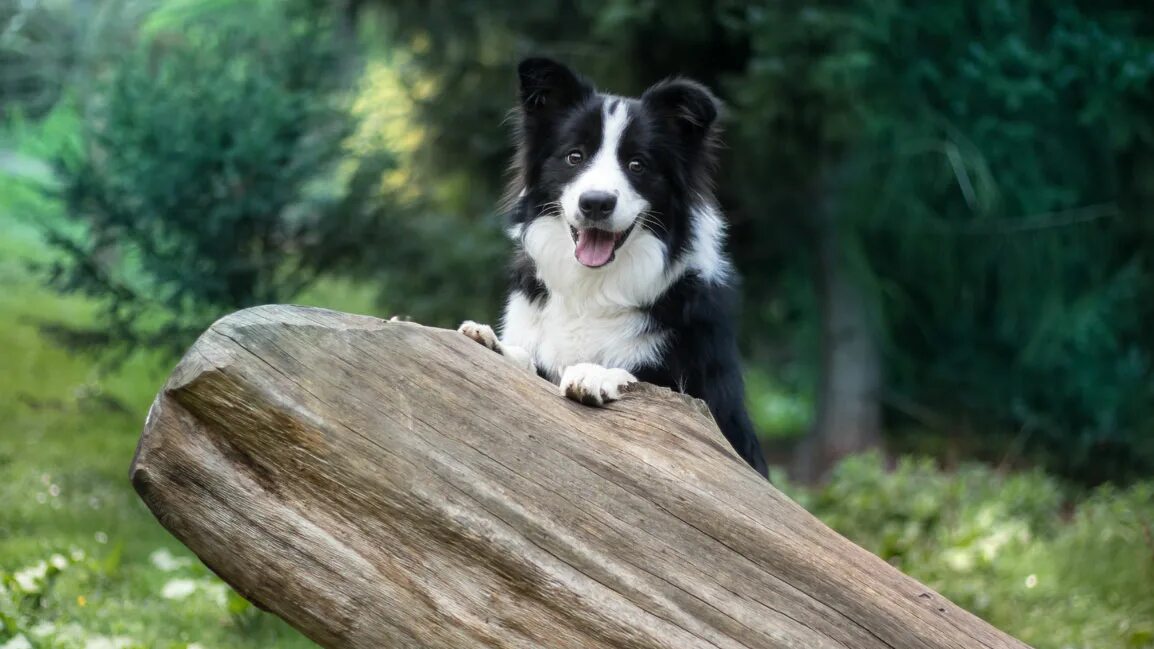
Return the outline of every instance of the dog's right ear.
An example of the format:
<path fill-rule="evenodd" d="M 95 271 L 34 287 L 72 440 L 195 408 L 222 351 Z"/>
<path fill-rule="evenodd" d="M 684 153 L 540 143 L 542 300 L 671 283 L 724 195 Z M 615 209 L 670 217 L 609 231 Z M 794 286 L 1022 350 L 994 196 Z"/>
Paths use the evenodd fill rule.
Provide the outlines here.
<path fill-rule="evenodd" d="M 593 95 L 594 89 L 592 85 L 561 63 L 545 58 L 529 58 L 522 61 L 518 66 L 521 106 L 527 118 L 538 118 L 552 116 L 583 101 Z"/>

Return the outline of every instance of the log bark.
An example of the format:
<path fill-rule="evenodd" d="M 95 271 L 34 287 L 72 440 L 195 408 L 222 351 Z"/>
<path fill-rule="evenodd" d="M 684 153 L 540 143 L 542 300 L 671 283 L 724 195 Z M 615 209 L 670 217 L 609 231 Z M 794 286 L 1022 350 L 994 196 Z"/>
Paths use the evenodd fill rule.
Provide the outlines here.
<path fill-rule="evenodd" d="M 701 402 L 645 385 L 603 410 L 563 400 L 550 383 L 515 368 L 456 332 L 308 308 L 273 306 L 244 310 L 214 323 L 181 361 L 151 408 L 130 475 L 140 495 L 161 523 L 243 596 L 277 614 L 325 648 L 431 647 L 667 648 L 920 649 L 1025 647 L 829 529 L 758 476 L 732 452 Z"/>

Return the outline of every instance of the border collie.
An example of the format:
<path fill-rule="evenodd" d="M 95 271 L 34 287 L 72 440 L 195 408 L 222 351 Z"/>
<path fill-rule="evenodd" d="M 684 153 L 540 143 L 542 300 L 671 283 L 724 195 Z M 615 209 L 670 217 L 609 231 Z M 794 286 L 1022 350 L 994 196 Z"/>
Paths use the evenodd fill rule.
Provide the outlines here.
<path fill-rule="evenodd" d="M 724 221 L 711 189 L 720 102 L 703 86 L 690 80 L 668 80 L 652 86 L 638 99 L 599 93 L 589 82 L 558 62 L 534 57 L 519 64 L 520 104 L 509 235 L 515 243 L 510 290 L 498 337 L 490 327 L 467 320 L 459 331 L 518 365 L 553 381 L 567 397 L 595 407 L 617 399 L 630 384 L 643 380 L 703 399 L 729 442 L 752 467 L 765 476 L 766 464 L 744 404 L 744 388 L 731 312 L 733 269 L 723 249 Z"/>

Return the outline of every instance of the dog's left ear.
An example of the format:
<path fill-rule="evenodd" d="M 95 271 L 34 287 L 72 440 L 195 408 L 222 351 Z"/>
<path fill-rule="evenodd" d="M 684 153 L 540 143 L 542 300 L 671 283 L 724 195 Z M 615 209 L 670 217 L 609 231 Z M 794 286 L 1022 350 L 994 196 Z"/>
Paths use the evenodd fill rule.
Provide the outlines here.
<path fill-rule="evenodd" d="M 520 97 L 523 110 L 528 117 L 546 117 L 553 116 L 592 96 L 594 92 L 593 87 L 582 77 L 563 64 L 547 58 L 527 58 L 518 64 L 518 73 L 520 81 Z"/>
<path fill-rule="evenodd" d="M 660 82 L 652 86 L 642 95 L 641 100 L 646 107 L 665 118 L 674 131 L 684 137 L 698 139 L 704 137 L 714 125 L 721 113 L 721 102 L 704 86 L 694 81 L 683 79 L 674 79 Z"/>

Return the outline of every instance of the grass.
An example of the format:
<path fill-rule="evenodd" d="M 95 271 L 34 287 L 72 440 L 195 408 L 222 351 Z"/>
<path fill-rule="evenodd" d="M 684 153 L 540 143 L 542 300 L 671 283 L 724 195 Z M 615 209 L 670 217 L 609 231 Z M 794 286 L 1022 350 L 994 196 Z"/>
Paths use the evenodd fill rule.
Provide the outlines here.
<path fill-rule="evenodd" d="M 218 649 L 315 646 L 279 620 L 245 605 L 157 523 L 131 489 L 127 470 L 148 405 L 170 369 L 170 360 L 141 353 L 112 375 L 98 372 L 92 359 L 66 352 L 40 336 L 38 321 L 84 322 L 92 318 L 93 304 L 81 298 L 62 297 L 43 288 L 29 267 L 29 261 L 43 261 L 46 254 L 34 227 L 0 211 L 0 345 L 0 533 L 0 622 L 18 626 L 24 640 L 13 640 L 15 632 L 0 626 L 0 647 L 134 647 Z M 352 286 L 337 292 L 343 299 L 356 300 L 362 297 Z"/>

